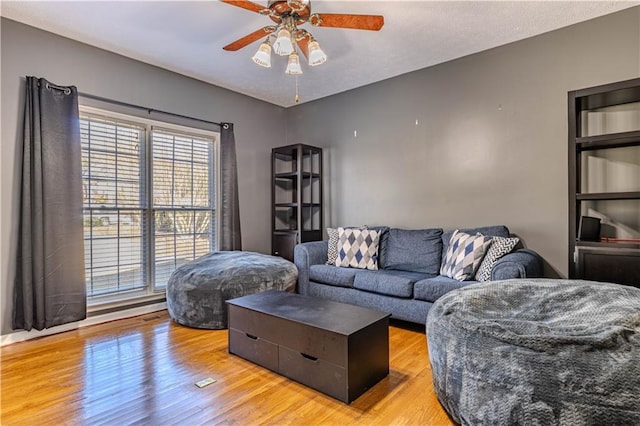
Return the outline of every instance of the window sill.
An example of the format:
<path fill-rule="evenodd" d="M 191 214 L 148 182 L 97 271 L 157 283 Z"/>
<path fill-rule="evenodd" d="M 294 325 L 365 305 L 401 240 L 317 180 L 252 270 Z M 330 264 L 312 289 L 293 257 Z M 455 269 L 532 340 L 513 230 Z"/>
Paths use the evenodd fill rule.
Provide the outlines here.
<path fill-rule="evenodd" d="M 90 317 L 109 313 L 143 306 L 156 303 L 165 302 L 166 300 L 165 292 L 164 291 L 155 294 L 126 299 L 126 300 L 97 301 L 91 304 L 87 308 L 87 316 Z"/>

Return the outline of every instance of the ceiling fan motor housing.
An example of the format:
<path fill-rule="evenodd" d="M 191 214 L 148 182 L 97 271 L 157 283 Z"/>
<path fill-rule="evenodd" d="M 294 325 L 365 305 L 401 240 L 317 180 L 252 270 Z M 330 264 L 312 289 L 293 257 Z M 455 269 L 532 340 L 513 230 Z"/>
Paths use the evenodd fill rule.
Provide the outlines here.
<path fill-rule="evenodd" d="M 310 10 L 310 2 L 306 2 L 298 0 L 269 0 L 268 4 L 269 14 L 270 17 L 275 23 L 280 24 L 285 17 L 291 16 L 296 25 L 300 25 L 308 21 L 311 13 Z"/>

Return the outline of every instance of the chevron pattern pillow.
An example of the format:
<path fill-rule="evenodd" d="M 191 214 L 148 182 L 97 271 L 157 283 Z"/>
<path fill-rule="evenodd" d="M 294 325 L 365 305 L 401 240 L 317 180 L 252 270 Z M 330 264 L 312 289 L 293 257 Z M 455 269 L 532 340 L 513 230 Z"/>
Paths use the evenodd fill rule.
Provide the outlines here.
<path fill-rule="evenodd" d="M 335 262 L 338 255 L 338 244 L 339 238 L 338 229 L 334 228 L 327 228 L 328 239 L 327 260 L 326 265 L 335 265 Z"/>
<path fill-rule="evenodd" d="M 456 230 L 452 236 L 441 266 L 440 274 L 461 281 L 471 280 L 482 261 L 488 249 L 492 242 L 492 238 L 484 236 L 481 234 L 472 235 Z"/>
<path fill-rule="evenodd" d="M 493 241 L 476 274 L 476 280 L 482 282 L 490 281 L 492 269 L 498 260 L 512 251 L 519 242 L 519 238 L 492 237 Z"/>
<path fill-rule="evenodd" d="M 373 270 L 378 270 L 378 250 L 380 234 L 376 231 L 367 229 L 343 228 L 338 228 L 339 241 L 338 242 L 338 255 L 334 265 L 341 267 L 348 267 Z"/>

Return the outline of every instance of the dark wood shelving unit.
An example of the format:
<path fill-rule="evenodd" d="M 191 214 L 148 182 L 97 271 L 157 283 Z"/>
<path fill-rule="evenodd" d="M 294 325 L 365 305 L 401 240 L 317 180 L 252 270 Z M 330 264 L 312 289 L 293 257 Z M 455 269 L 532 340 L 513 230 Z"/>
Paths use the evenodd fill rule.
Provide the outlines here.
<path fill-rule="evenodd" d="M 640 249 L 640 242 L 611 241 L 580 241 L 580 246 L 584 247 L 605 248 L 619 248 L 636 249 Z"/>
<path fill-rule="evenodd" d="M 635 242 L 640 231 L 640 78 L 568 92 L 569 159 L 569 276 L 573 278 L 612 282 L 640 287 L 640 242 Z M 602 226 L 601 234 L 592 241 L 581 239 L 579 233 L 582 216 L 591 216 L 601 220 Z M 616 233 L 624 233 L 622 237 Z"/>
<path fill-rule="evenodd" d="M 298 177 L 298 173 L 294 172 L 288 172 L 284 173 L 279 173 L 275 175 L 275 178 L 278 179 L 285 179 L 296 178 Z"/>
<path fill-rule="evenodd" d="M 576 194 L 576 198 L 578 201 L 585 200 L 629 200 L 640 199 L 640 192 L 612 192 L 610 193 L 582 193 Z"/>
<path fill-rule="evenodd" d="M 301 144 L 295 144 L 272 149 L 272 254 L 292 261 L 294 246 L 302 242 L 322 240 L 323 214 L 322 155 L 322 148 Z"/>
<path fill-rule="evenodd" d="M 583 150 L 608 148 L 612 148 L 630 146 L 635 146 L 640 140 L 640 131 L 631 131 L 627 132 L 624 132 L 612 134 L 583 137 L 577 137 L 575 141 L 578 149 Z"/>

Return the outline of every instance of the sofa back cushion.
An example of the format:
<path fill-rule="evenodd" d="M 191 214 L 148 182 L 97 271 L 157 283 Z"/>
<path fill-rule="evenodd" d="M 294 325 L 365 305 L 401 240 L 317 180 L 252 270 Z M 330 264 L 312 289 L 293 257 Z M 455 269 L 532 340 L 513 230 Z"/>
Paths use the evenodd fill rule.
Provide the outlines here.
<path fill-rule="evenodd" d="M 380 265 L 382 269 L 409 271 L 429 274 L 434 276 L 438 274 L 440 268 L 443 244 L 441 239 L 443 231 L 439 228 L 415 230 L 408 230 L 392 228 L 385 232 L 382 236 L 380 244 Z"/>
<path fill-rule="evenodd" d="M 473 235 L 479 233 L 485 236 L 493 237 L 496 236 L 505 238 L 510 236 L 510 231 L 506 226 L 502 225 L 497 225 L 493 226 L 489 226 L 474 228 L 458 228 L 458 231 Z M 443 249 L 442 253 L 445 254 L 447 251 L 449 243 L 453 234 L 454 234 L 455 230 L 449 230 L 442 234 Z"/>

